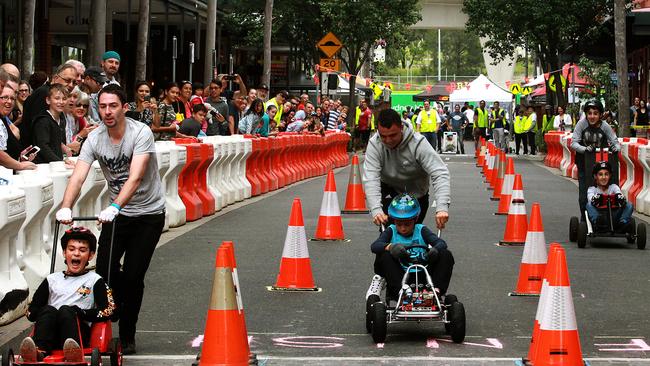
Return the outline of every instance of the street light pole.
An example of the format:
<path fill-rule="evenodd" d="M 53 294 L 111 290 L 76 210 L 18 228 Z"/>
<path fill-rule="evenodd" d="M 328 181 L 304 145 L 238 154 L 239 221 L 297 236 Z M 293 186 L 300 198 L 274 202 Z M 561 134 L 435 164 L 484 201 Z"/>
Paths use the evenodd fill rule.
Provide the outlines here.
<path fill-rule="evenodd" d="M 441 81 L 441 29 L 438 29 L 438 81 Z"/>

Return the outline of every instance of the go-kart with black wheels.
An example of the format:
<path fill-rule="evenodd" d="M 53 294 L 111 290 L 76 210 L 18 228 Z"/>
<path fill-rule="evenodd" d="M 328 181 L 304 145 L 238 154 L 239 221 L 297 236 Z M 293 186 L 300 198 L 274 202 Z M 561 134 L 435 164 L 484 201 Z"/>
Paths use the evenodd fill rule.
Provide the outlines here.
<path fill-rule="evenodd" d="M 576 217 L 571 217 L 569 235 L 571 241 L 576 241 L 579 248 L 585 248 L 589 238 L 625 238 L 628 244 L 636 243 L 637 249 L 645 249 L 646 243 L 646 228 L 645 223 L 641 222 L 637 224 L 635 218 L 631 217 L 629 223 L 624 226 L 616 223 L 613 217 L 612 210 L 616 208 L 615 203 L 615 196 L 603 195 L 602 204 L 598 209 L 600 215 L 598 222 L 591 222 L 586 210 L 583 214 L 585 219 L 581 221 Z"/>
<path fill-rule="evenodd" d="M 402 287 L 398 294 L 397 301 L 388 301 L 388 305 L 382 301 L 378 295 L 370 295 L 367 300 L 366 315 L 366 330 L 371 333 L 374 343 L 384 343 L 388 332 L 388 325 L 397 323 L 410 322 L 434 322 L 443 323 L 447 334 L 449 334 L 453 342 L 462 343 L 465 337 L 465 310 L 463 304 L 459 302 L 456 296 L 451 294 L 444 296 L 444 301 L 435 289 L 433 282 L 427 270 L 427 261 L 420 256 L 411 255 L 410 264 L 407 268 L 402 279 Z M 411 245 L 406 248 L 410 255 L 414 249 L 429 250 L 428 246 L 422 245 Z"/>

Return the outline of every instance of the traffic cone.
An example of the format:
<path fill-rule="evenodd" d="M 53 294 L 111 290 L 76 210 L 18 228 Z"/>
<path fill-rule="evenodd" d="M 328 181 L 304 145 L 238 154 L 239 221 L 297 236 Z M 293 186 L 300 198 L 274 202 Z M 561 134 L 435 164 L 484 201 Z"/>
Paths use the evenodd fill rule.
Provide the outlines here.
<path fill-rule="evenodd" d="M 491 151 L 492 150 L 492 146 L 490 142 L 486 146 L 485 155 L 485 159 L 484 157 L 482 168 L 482 172 L 483 176 L 486 176 L 487 174 L 488 165 Z"/>
<path fill-rule="evenodd" d="M 505 228 L 504 237 L 499 244 L 505 246 L 509 245 L 516 246 L 520 246 L 524 244 L 526 240 L 527 230 L 527 217 L 521 175 L 517 174 L 514 181 L 512 197 Z"/>
<path fill-rule="evenodd" d="M 479 148 L 477 151 L 478 153 L 478 157 L 477 161 L 476 166 L 480 168 L 483 166 L 485 160 L 486 150 L 486 144 L 485 139 L 481 137 L 480 139 L 480 143 Z"/>
<path fill-rule="evenodd" d="M 217 251 L 216 264 L 213 286 L 207 318 L 199 365 L 204 366 L 231 365 L 249 365 L 249 349 L 247 332 L 242 316 L 243 309 L 241 305 L 240 290 L 236 287 L 233 275 L 233 257 L 228 247 L 221 245 Z"/>
<path fill-rule="evenodd" d="M 489 149 L 489 154 L 487 157 L 487 164 L 485 172 L 485 178 L 484 183 L 488 183 L 488 187 L 489 185 L 492 174 L 492 172 L 494 165 L 494 158 L 496 149 L 495 148 L 491 146 L 490 151 Z"/>
<path fill-rule="evenodd" d="M 501 150 L 497 149 L 494 158 L 493 168 L 491 173 L 490 182 L 488 189 L 489 190 L 494 190 L 496 187 L 496 185 L 498 177 L 498 173 L 499 169 L 503 170 L 506 167 L 500 168 L 501 160 L 501 157 L 503 153 Z"/>
<path fill-rule="evenodd" d="M 339 207 L 335 180 L 333 171 L 330 170 L 327 177 L 324 194 L 321 206 L 320 213 L 314 239 L 317 240 L 344 240 L 345 238 L 342 222 L 341 213 Z"/>
<path fill-rule="evenodd" d="M 548 286 L 547 285 L 548 295 L 544 305 L 540 320 L 539 340 L 533 361 L 535 365 L 547 365 L 580 366 L 584 365 L 577 326 L 567 265 L 565 252 L 563 248 L 559 246 L 554 253 L 555 259 L 549 269 Z"/>
<path fill-rule="evenodd" d="M 506 168 L 500 194 L 500 200 L 497 212 L 494 214 L 499 215 L 507 215 L 509 210 L 514 182 L 514 160 L 511 158 L 507 158 Z"/>
<path fill-rule="evenodd" d="M 361 177 L 359 165 L 358 156 L 355 154 L 352 159 L 352 163 L 350 173 L 345 205 L 342 213 L 350 214 L 357 213 L 369 213 L 366 203 L 365 194 L 361 180 Z"/>
<path fill-rule="evenodd" d="M 495 186 L 491 200 L 496 201 L 501 199 L 501 193 L 503 185 L 504 175 L 505 177 L 506 161 L 506 154 L 502 152 L 499 155 L 499 161 L 498 170 L 496 175 L 496 179 Z"/>
<path fill-rule="evenodd" d="M 515 291 L 509 295 L 516 296 L 521 296 L 530 295 L 537 296 L 541 293 L 542 280 L 546 267 L 547 257 L 544 231 L 540 207 L 539 203 L 535 202 L 532 207 L 530 222 L 527 233 L 524 250 L 520 266 L 519 276 Z"/>
<path fill-rule="evenodd" d="M 550 274 L 550 269 L 554 267 L 554 263 L 556 260 L 556 250 L 561 247 L 559 243 L 551 243 L 549 249 L 548 260 L 542 281 L 542 287 L 534 322 L 532 335 L 527 358 L 524 358 L 524 363 L 530 362 L 534 362 L 539 343 L 540 322 L 548 296 L 548 278 Z"/>
<path fill-rule="evenodd" d="M 268 288 L 269 290 L 282 291 L 317 291 L 319 290 L 314 283 L 311 267 L 311 263 L 308 251 L 307 242 L 303 219 L 301 203 L 300 198 L 295 198 L 293 202 L 278 276 L 275 285 Z"/>

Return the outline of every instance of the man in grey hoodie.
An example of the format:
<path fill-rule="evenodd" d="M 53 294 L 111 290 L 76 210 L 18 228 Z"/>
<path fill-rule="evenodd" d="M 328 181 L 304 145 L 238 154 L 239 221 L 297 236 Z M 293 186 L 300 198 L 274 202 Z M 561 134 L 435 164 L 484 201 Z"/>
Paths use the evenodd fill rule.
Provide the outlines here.
<path fill-rule="evenodd" d="M 400 193 L 409 193 L 417 198 L 422 209 L 418 224 L 424 219 L 429 203 L 429 184 L 433 186 L 434 197 L 437 203 L 436 216 L 436 223 L 438 228 L 443 229 L 448 219 L 448 210 L 450 202 L 450 177 L 448 169 L 439 156 L 429 144 L 423 143 L 427 140 L 421 135 L 416 135 L 410 125 L 402 123 L 398 112 L 392 109 L 388 109 L 380 112 L 379 117 L 378 133 L 370 139 L 366 153 L 364 165 L 363 179 L 366 196 L 374 223 L 378 225 L 388 223 L 387 207 L 393 197 Z"/>
<path fill-rule="evenodd" d="M 363 182 L 367 200 L 375 225 L 388 224 L 388 217 L 386 213 L 392 199 L 401 193 L 408 193 L 417 198 L 421 211 L 416 223 L 423 223 L 429 204 L 429 186 L 433 185 L 433 192 L 436 203 L 436 225 L 439 229 L 443 229 L 449 217 L 448 212 L 450 201 L 450 175 L 447 167 L 433 148 L 421 134 L 415 134 L 411 125 L 402 123 L 399 113 L 392 109 L 386 109 L 379 113 L 378 133 L 371 137 L 366 152 L 363 173 Z M 378 295 L 385 284 L 384 279 L 377 275 L 373 279 L 366 297 L 373 293 Z"/>

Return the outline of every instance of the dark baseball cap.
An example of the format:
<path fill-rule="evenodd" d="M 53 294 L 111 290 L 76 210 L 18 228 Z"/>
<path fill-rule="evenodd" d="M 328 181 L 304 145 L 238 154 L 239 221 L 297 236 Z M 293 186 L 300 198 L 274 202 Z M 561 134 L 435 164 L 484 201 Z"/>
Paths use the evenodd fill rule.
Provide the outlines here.
<path fill-rule="evenodd" d="M 99 83 L 102 84 L 108 81 L 108 79 L 105 73 L 100 67 L 94 66 L 89 66 L 85 71 L 84 76 L 87 76 Z"/>
<path fill-rule="evenodd" d="M 268 85 L 263 83 L 257 88 L 260 89 L 269 90 Z"/>

